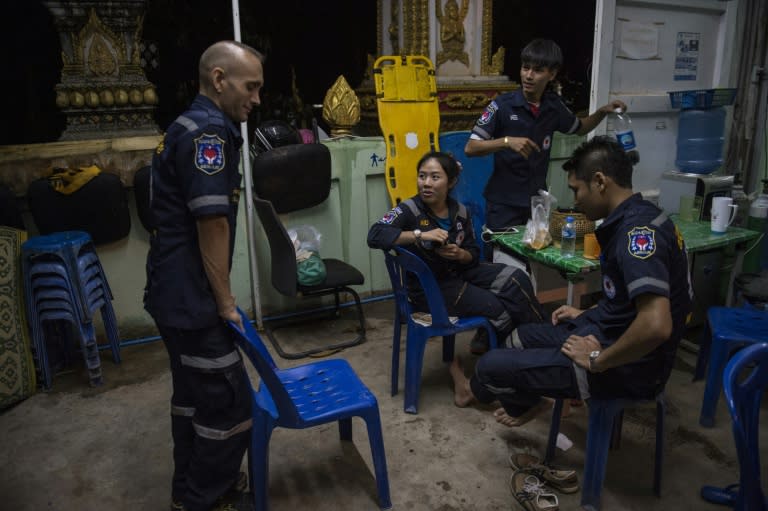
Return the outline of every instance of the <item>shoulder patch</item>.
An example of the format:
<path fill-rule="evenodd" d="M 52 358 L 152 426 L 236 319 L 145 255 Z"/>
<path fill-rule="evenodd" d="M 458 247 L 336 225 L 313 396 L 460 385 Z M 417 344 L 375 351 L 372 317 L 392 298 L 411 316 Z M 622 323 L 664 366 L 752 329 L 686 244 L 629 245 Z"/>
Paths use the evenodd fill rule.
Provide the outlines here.
<path fill-rule="evenodd" d="M 641 259 L 646 259 L 654 254 L 656 249 L 655 236 L 655 230 L 643 225 L 642 227 L 636 227 L 628 232 L 628 252 L 634 257 Z"/>
<path fill-rule="evenodd" d="M 224 147 L 225 141 L 215 134 L 204 134 L 194 139 L 195 147 L 195 164 L 196 168 L 209 175 L 215 174 L 224 169 L 225 165 Z"/>
<path fill-rule="evenodd" d="M 391 224 L 402 212 L 399 206 L 397 206 L 391 210 L 383 216 L 384 217 L 378 222 L 384 224 Z"/>
<path fill-rule="evenodd" d="M 489 123 L 492 119 L 495 113 L 498 109 L 498 106 L 495 101 L 492 101 L 486 108 L 477 123 L 479 125 L 485 125 Z"/>

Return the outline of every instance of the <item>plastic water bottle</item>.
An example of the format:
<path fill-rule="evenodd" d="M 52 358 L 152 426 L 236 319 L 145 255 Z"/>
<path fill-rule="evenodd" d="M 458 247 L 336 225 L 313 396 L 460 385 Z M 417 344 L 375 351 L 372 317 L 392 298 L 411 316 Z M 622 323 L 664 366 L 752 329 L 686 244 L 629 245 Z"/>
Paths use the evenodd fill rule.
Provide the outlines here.
<path fill-rule="evenodd" d="M 574 225 L 574 220 L 572 216 L 568 216 L 562 228 L 561 235 L 561 256 L 566 257 L 571 257 L 575 254 L 576 232 Z"/>
<path fill-rule="evenodd" d="M 746 253 L 743 264 L 743 271 L 752 273 L 760 271 L 764 269 L 768 269 L 768 180 L 763 180 L 763 191 L 751 204 L 749 210 L 749 216 L 747 220 L 747 228 L 756 231 L 761 232 L 763 236 L 759 243 Z"/>
<path fill-rule="evenodd" d="M 637 149 L 634 135 L 631 124 L 631 120 L 628 114 L 620 108 L 616 108 L 615 111 L 614 127 L 616 138 L 626 153 L 627 152 Z"/>
<path fill-rule="evenodd" d="M 735 183 L 733 186 L 731 194 L 734 203 L 738 206 L 736 215 L 733 222 L 733 225 L 739 227 L 746 227 L 749 210 L 751 206 L 749 198 L 744 191 L 744 188 L 740 181 L 740 174 L 735 174 Z"/>

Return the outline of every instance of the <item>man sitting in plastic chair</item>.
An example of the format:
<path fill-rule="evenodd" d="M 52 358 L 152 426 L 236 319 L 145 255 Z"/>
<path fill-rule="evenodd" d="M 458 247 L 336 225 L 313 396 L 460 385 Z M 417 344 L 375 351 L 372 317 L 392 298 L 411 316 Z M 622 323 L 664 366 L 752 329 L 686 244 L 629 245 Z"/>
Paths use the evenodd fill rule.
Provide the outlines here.
<path fill-rule="evenodd" d="M 575 195 L 575 205 L 591 219 L 605 219 L 596 232 L 602 251 L 601 264 L 603 296 L 595 308 L 584 311 L 563 305 L 553 312 L 550 323 L 522 324 L 513 334 L 513 344 L 521 350 L 492 350 L 479 359 L 472 378 L 467 380 L 457 357 L 450 368 L 455 385 L 455 404 L 461 408 L 475 401 L 489 403 L 498 399 L 503 406 L 495 412 L 497 421 L 507 426 L 521 426 L 546 410 L 550 404 L 546 398 L 609 398 L 652 399 L 663 389 L 673 366 L 676 349 L 684 330 L 691 303 L 687 258 L 683 241 L 675 225 L 661 210 L 632 191 L 632 163 L 619 145 L 608 137 L 596 137 L 578 147 L 563 167 L 568 173 L 568 183 Z"/>

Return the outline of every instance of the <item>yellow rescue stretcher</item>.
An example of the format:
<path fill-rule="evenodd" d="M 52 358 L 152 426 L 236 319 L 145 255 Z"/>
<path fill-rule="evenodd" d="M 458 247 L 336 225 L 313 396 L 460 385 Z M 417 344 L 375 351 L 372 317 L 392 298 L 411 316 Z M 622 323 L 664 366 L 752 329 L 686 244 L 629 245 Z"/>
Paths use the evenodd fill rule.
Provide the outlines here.
<path fill-rule="evenodd" d="M 416 166 L 420 158 L 429 151 L 439 150 L 438 137 L 440 119 L 434 66 L 428 58 L 423 56 L 382 56 L 376 60 L 373 67 L 377 100 L 379 123 L 386 143 L 386 185 L 393 206 L 417 193 L 417 171 Z"/>

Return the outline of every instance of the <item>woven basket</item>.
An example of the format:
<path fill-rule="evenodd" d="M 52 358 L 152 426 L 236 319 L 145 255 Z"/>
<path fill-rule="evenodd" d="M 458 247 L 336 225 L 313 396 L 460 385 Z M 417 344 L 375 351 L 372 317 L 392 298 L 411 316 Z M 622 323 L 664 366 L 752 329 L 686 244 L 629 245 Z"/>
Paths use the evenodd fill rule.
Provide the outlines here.
<path fill-rule="evenodd" d="M 549 226 L 549 230 L 553 240 L 559 242 L 561 239 L 562 228 L 565 223 L 566 217 L 572 216 L 574 220 L 574 227 L 576 231 L 577 242 L 583 242 L 583 238 L 586 233 L 590 233 L 595 231 L 595 222 L 588 220 L 584 214 L 571 209 L 565 209 L 560 208 L 551 212 Z"/>

